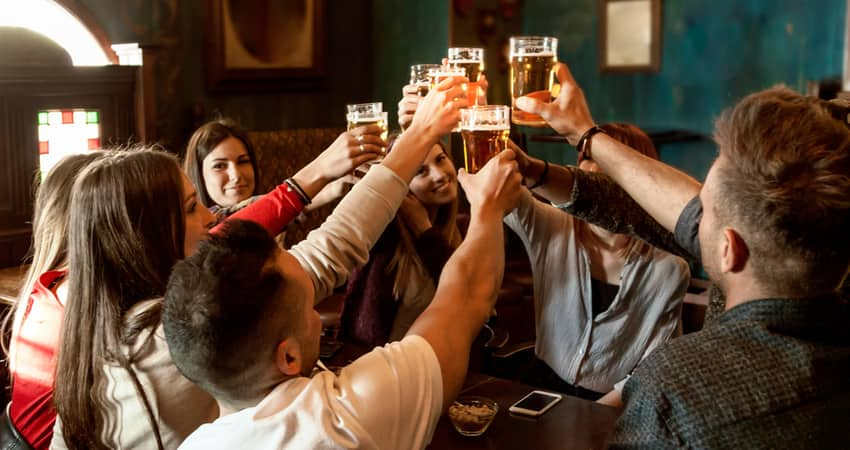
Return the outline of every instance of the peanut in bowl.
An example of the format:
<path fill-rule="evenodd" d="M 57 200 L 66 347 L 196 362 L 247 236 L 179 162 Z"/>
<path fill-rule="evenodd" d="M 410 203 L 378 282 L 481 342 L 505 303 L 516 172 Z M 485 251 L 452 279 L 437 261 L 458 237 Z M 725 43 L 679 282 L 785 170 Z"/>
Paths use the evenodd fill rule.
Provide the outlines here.
<path fill-rule="evenodd" d="M 485 397 L 475 396 L 461 396 L 450 407 L 448 413 L 450 419 L 454 427 L 461 435 L 468 436 L 479 436 L 485 432 L 495 417 L 498 411 L 498 404 L 491 399 Z"/>

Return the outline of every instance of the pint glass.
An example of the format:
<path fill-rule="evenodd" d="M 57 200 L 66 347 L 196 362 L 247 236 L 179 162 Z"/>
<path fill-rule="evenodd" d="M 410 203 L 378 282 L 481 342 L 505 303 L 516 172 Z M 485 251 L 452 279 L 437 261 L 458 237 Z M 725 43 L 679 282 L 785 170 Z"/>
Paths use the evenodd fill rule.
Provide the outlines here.
<path fill-rule="evenodd" d="M 347 130 L 349 131 L 358 127 L 370 125 L 376 125 L 384 129 L 380 137 L 386 141 L 388 134 L 388 113 L 382 110 L 382 102 L 372 102 L 374 103 L 352 104 L 347 105 Z"/>
<path fill-rule="evenodd" d="M 517 97 L 528 96 L 547 103 L 551 101 L 551 93 L 556 75 L 554 69 L 556 63 L 557 45 L 557 38 L 550 37 L 526 36 L 526 37 L 510 37 L 510 87 L 512 102 L 512 120 L 514 124 L 541 127 L 546 126 L 546 122 L 538 115 L 525 112 L 517 109 L 515 105 Z"/>
<path fill-rule="evenodd" d="M 448 49 L 448 65 L 452 67 L 457 67 L 465 69 L 466 75 L 470 82 L 468 88 L 474 95 L 471 99 L 471 104 L 477 104 L 478 97 L 482 94 L 479 90 L 478 77 L 484 70 L 484 48 L 472 48 L 456 47 Z"/>
<path fill-rule="evenodd" d="M 430 88 L 430 83 L 429 70 L 434 69 L 438 69 L 442 66 L 438 64 L 417 64 L 411 66 L 410 80 L 410 84 L 417 86 L 417 94 L 421 97 L 426 96 Z"/>
<path fill-rule="evenodd" d="M 454 66 L 441 66 L 438 68 L 429 70 L 430 84 L 430 88 L 433 89 L 441 82 L 447 78 L 455 76 L 463 77 L 467 77 L 467 73 L 466 68 Z M 476 89 L 472 89 L 470 83 L 466 83 L 462 85 L 463 90 L 466 92 L 469 105 L 475 105 Z"/>
<path fill-rule="evenodd" d="M 475 173 L 483 167 L 489 159 L 508 147 L 508 137 L 510 129 L 510 107 L 501 105 L 478 105 L 460 110 L 461 116 L 460 128 L 464 146 L 464 155 L 465 167 L 468 173 Z"/>

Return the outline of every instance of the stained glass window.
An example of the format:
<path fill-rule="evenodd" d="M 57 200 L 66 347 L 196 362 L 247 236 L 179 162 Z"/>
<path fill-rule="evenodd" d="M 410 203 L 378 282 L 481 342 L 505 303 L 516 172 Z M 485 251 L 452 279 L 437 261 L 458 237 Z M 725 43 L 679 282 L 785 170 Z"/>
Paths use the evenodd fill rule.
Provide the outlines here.
<path fill-rule="evenodd" d="M 38 111 L 38 150 L 40 158 L 39 164 L 42 177 L 60 160 L 67 155 L 83 153 L 92 150 L 99 149 L 101 145 L 100 140 L 101 134 L 98 110 L 72 109 L 55 110 Z"/>

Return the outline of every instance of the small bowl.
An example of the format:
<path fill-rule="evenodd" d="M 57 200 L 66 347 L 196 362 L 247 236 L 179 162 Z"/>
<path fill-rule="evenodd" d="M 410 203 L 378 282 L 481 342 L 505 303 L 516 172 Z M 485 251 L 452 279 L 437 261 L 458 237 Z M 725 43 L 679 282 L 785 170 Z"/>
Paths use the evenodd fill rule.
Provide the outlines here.
<path fill-rule="evenodd" d="M 475 396 L 461 396 L 450 406 L 448 414 L 451 421 L 454 427 L 461 435 L 468 436 L 480 436 L 485 432 L 495 417 L 498 411 L 498 404 L 491 399 L 485 397 Z"/>

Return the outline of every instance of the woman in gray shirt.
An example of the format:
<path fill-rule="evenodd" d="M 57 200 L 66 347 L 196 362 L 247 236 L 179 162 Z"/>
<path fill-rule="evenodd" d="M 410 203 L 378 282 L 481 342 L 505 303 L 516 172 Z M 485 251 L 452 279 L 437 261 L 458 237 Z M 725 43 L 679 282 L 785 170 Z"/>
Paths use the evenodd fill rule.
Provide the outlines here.
<path fill-rule="evenodd" d="M 552 370 L 564 383 L 552 387 L 591 399 L 597 399 L 623 381 L 646 354 L 678 332 L 682 301 L 690 278 L 688 265 L 685 261 L 633 237 L 613 233 L 581 221 L 533 197 L 530 191 L 525 191 L 518 207 L 505 218 L 506 224 L 518 234 L 529 254 L 534 278 L 536 333 L 535 353 L 542 362 L 537 365 L 543 373 Z M 547 196 L 546 184 L 558 182 L 562 168 L 545 169 L 546 164 L 529 157 L 520 166 L 535 192 Z M 656 159 L 657 154 L 648 137 L 636 127 L 623 124 L 610 124 L 602 127 L 605 132 Z M 579 166 L 582 170 L 599 171 L 597 164 L 579 154 Z M 568 203 L 570 198 L 552 196 L 547 198 L 558 203 Z"/>

